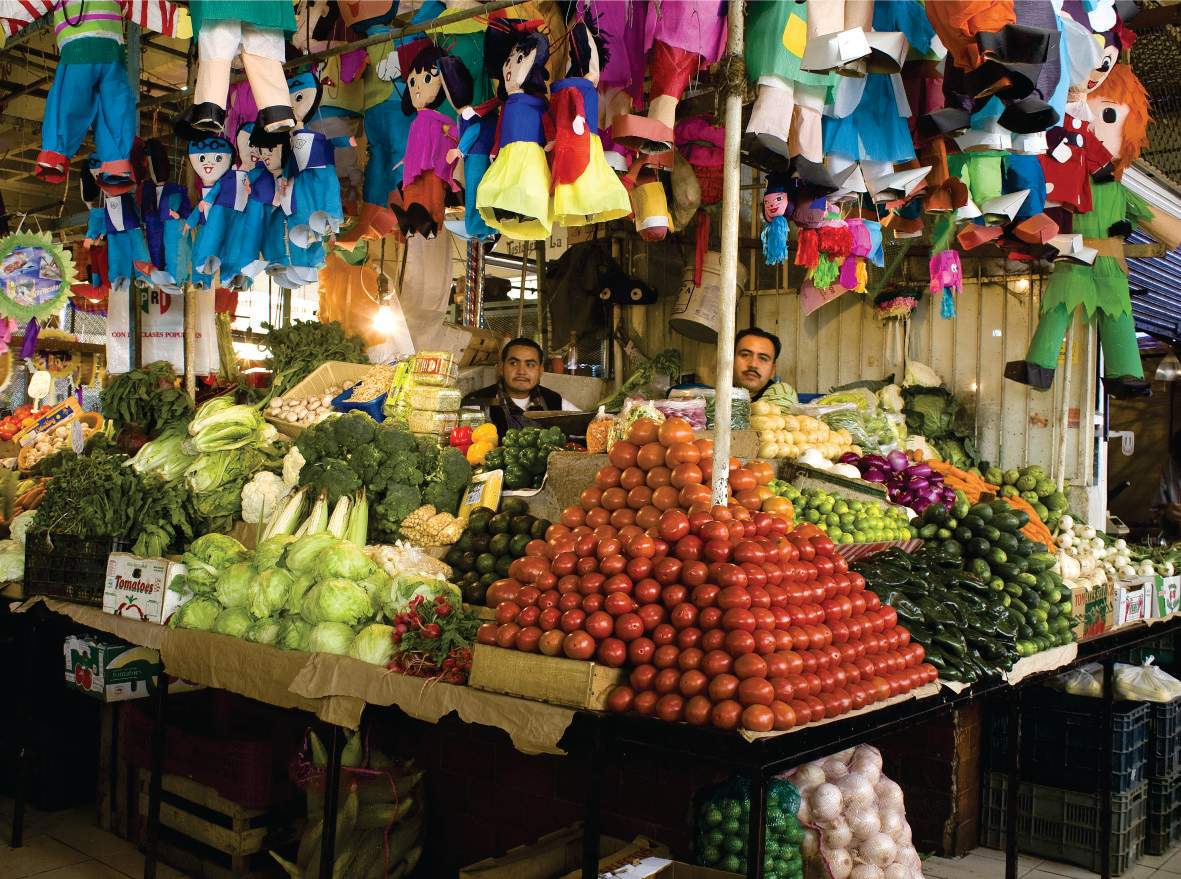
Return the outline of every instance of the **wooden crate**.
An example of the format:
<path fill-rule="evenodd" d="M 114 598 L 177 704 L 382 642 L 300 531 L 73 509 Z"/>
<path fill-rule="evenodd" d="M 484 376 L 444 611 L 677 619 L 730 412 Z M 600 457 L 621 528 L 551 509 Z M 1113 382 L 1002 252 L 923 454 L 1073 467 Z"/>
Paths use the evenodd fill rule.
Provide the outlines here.
<path fill-rule="evenodd" d="M 275 863 L 266 850 L 281 845 L 292 836 L 278 810 L 249 809 L 220 796 L 211 788 L 184 777 L 165 774 L 162 779 L 159 834 L 157 852 L 160 860 L 197 879 L 249 879 L 276 874 Z M 143 841 L 148 807 L 150 772 L 141 769 L 138 773 L 138 812 L 140 837 Z"/>

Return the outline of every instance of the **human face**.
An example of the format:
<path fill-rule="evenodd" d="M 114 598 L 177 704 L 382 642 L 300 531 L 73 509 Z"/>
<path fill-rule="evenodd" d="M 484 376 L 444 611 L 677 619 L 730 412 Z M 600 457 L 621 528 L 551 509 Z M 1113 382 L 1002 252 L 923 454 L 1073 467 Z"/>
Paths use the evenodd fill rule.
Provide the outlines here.
<path fill-rule="evenodd" d="M 1091 127 L 1096 137 L 1113 156 L 1119 157 L 1122 150 L 1124 124 L 1130 111 L 1128 105 L 1100 98 L 1090 97 L 1087 102 L 1092 114 Z"/>
<path fill-rule="evenodd" d="M 536 56 L 536 50 L 532 49 L 526 53 L 514 48 L 505 61 L 502 68 L 502 80 L 506 93 L 512 94 L 521 92 L 525 81 L 533 67 Z"/>
<path fill-rule="evenodd" d="M 542 371 L 540 359 L 535 348 L 519 345 L 509 349 L 501 365 L 501 378 L 506 388 L 520 394 L 527 394 L 539 384 Z"/>
<path fill-rule="evenodd" d="M 744 388 L 751 392 L 756 392 L 769 382 L 775 371 L 775 354 L 774 347 L 770 340 L 748 334 L 738 339 L 734 356 L 733 377 L 734 384 Z"/>
<path fill-rule="evenodd" d="M 422 109 L 431 106 L 438 98 L 443 83 L 438 66 L 433 66 L 427 70 L 414 70 L 406 78 L 407 85 L 413 106 L 417 109 Z"/>

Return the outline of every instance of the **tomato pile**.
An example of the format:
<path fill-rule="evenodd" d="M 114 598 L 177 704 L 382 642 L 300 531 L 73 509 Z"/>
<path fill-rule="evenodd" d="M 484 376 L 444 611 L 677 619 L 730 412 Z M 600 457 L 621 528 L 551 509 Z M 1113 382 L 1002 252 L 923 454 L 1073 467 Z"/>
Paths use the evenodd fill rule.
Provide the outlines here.
<path fill-rule="evenodd" d="M 730 461 L 731 503 L 711 507 L 708 486 L 714 455 L 708 440 L 693 440 L 687 422 L 669 418 L 662 426 L 637 420 L 627 438 L 611 447 L 609 461 L 580 501 L 510 566 L 509 577 L 491 584 L 486 602 L 496 608 L 496 622 L 481 626 L 476 638 L 485 644 L 630 668 L 629 681 L 609 693 L 609 709 L 731 730 L 772 731 L 836 716 L 896 696 L 935 679 L 937 673 L 889 606 L 884 606 L 835 551 L 831 540 L 811 524 L 789 531 L 787 518 L 758 510 L 758 488 L 771 471 Z"/>

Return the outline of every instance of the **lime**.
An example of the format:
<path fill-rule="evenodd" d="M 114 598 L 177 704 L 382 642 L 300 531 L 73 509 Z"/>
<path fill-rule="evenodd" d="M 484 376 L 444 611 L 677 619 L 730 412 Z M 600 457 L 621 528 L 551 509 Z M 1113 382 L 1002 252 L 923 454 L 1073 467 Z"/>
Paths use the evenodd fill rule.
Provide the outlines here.
<path fill-rule="evenodd" d="M 717 864 L 721 857 L 721 851 L 716 847 L 708 846 L 701 851 L 701 859 L 705 866 L 712 866 Z"/>
<path fill-rule="evenodd" d="M 722 847 L 725 851 L 734 854 L 740 853 L 744 850 L 746 842 L 744 838 L 736 835 L 725 837 Z"/>
<path fill-rule="evenodd" d="M 701 822 L 707 827 L 715 827 L 722 823 L 723 817 L 721 810 L 714 806 L 712 806 L 705 811 Z"/>

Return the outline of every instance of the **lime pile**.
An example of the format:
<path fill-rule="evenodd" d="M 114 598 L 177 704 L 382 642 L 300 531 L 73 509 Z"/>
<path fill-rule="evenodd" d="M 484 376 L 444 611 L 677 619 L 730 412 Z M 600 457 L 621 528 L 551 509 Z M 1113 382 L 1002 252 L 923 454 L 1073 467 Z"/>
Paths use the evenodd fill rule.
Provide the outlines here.
<path fill-rule="evenodd" d="M 826 533 L 833 542 L 841 544 L 866 543 L 906 540 L 916 537 L 918 532 L 909 524 L 906 510 L 898 506 L 888 506 L 879 502 L 848 499 L 818 488 L 798 488 L 788 483 L 776 481 L 769 486 L 777 494 L 791 500 L 795 510 L 795 522 L 800 523 L 807 522 L 813 524 Z"/>
<path fill-rule="evenodd" d="M 743 778 L 735 778 L 700 793 L 696 799 L 696 859 L 698 864 L 733 873 L 745 874 L 747 870 L 746 853 L 750 804 L 748 781 Z M 800 848 L 804 832 L 796 816 L 800 800 L 798 792 L 789 781 L 773 778 L 768 785 L 763 874 L 766 879 L 803 879 L 803 865 Z"/>

